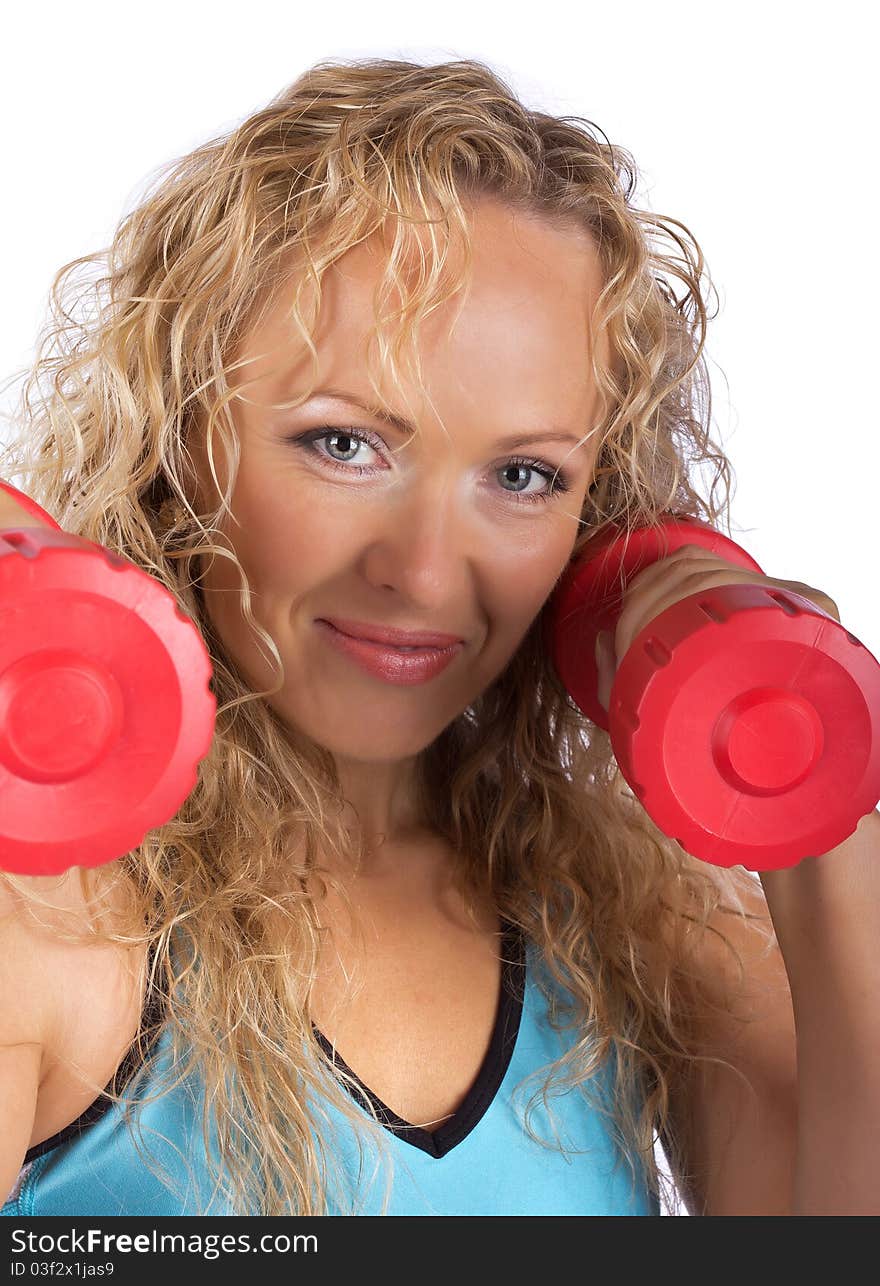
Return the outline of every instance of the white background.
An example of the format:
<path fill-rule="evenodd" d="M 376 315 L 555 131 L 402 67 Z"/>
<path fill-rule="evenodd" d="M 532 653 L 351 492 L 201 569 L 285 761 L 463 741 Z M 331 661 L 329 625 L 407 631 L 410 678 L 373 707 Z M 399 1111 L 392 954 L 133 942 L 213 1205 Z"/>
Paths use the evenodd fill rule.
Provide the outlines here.
<path fill-rule="evenodd" d="M 722 309 L 710 327 L 707 354 L 713 382 L 713 433 L 734 463 L 736 487 L 732 510 L 733 535 L 769 575 L 819 587 L 836 599 L 844 623 L 876 656 L 880 651 L 880 608 L 875 590 L 878 430 L 875 390 L 878 282 L 876 108 L 872 91 L 876 47 L 868 29 L 872 7 L 856 0 L 827 6 L 787 3 L 572 3 L 516 8 L 500 0 L 435 5 L 334 3 L 316 7 L 288 2 L 107 4 L 83 1 L 15 9 L 6 14 L 0 97 L 4 190 L 0 210 L 3 304 L 0 314 L 0 381 L 30 361 L 52 274 L 69 259 L 105 246 L 153 172 L 170 159 L 233 127 L 320 58 L 378 56 L 429 62 L 473 56 L 491 64 L 530 107 L 587 117 L 633 154 L 642 174 L 638 203 L 683 221 L 702 246 Z M 11 411 L 12 391 L 0 397 L 0 411 Z"/>

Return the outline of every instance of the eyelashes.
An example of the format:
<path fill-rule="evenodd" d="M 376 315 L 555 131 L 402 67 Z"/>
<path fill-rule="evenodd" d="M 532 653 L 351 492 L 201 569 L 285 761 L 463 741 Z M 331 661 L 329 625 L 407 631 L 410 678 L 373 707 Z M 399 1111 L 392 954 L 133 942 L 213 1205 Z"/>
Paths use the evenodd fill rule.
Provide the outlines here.
<path fill-rule="evenodd" d="M 326 438 L 336 436 L 348 438 L 353 442 L 366 444 L 376 450 L 380 449 L 375 439 L 367 431 L 343 426 L 324 425 L 319 428 L 283 439 L 288 443 L 313 455 L 317 455 L 324 464 L 340 472 L 359 476 L 376 472 L 374 468 L 337 461 L 317 448 L 316 443 Z M 566 472 L 561 468 L 557 469 L 546 462 L 524 457 L 513 457 L 506 462 L 502 469 L 495 469 L 496 474 L 513 466 L 530 469 L 544 477 L 550 485 L 546 490 L 531 494 L 519 493 L 501 488 L 502 492 L 512 497 L 517 504 L 530 504 L 547 501 L 570 490 L 571 482 Z"/>

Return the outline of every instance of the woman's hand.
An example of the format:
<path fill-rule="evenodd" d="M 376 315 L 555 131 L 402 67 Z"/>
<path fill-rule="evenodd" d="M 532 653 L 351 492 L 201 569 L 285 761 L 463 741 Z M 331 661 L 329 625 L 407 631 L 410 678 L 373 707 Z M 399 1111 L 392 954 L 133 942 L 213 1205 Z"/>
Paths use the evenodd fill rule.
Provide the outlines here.
<path fill-rule="evenodd" d="M 596 641 L 596 659 L 598 670 L 597 699 L 607 713 L 610 705 L 610 694 L 617 668 L 634 640 L 651 621 L 678 601 L 704 590 L 735 584 L 753 584 L 790 592 L 808 599 L 823 612 L 840 622 L 837 604 L 824 592 L 803 583 L 768 577 L 729 562 L 699 545 L 688 544 L 649 565 L 628 581 L 613 638 L 608 631 L 600 631 Z"/>
<path fill-rule="evenodd" d="M 0 485 L 0 532 L 20 527 L 37 526 L 52 528 L 53 524 L 45 518 L 41 518 L 28 507 L 20 503 L 16 496 L 4 487 Z"/>

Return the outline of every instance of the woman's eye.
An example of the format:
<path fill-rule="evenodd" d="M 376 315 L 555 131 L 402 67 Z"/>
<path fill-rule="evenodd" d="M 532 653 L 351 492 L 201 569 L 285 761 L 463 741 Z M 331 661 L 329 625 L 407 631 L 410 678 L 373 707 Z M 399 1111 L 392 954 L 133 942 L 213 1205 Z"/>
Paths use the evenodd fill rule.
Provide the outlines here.
<path fill-rule="evenodd" d="M 294 445 L 318 455 L 322 462 L 344 473 L 360 475 L 377 472 L 374 468 L 351 463 L 364 446 L 378 452 L 379 447 L 365 431 L 329 426 L 323 427 L 286 440 Z M 516 457 L 493 471 L 501 477 L 512 472 L 522 474 L 534 473 L 543 477 L 549 485 L 546 489 L 528 494 L 505 486 L 499 488 L 520 503 L 529 503 L 548 500 L 569 490 L 571 484 L 565 472 L 542 461 Z M 348 459 L 341 460 L 326 452 L 337 452 Z M 327 444 L 326 451 L 317 449 L 318 442 Z"/>

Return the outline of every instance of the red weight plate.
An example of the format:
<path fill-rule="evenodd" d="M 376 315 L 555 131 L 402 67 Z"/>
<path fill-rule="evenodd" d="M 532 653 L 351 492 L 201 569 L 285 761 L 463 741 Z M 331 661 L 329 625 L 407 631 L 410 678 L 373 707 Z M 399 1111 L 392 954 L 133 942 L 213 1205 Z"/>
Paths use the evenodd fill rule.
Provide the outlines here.
<path fill-rule="evenodd" d="M 138 845 L 146 833 L 171 818 L 195 786 L 198 762 L 207 754 L 213 735 L 216 701 L 208 686 L 213 671 L 201 635 L 164 586 L 131 563 L 98 544 L 61 532 L 29 528 L 0 538 L 0 868 L 19 874 L 43 875 L 112 861 Z"/>

